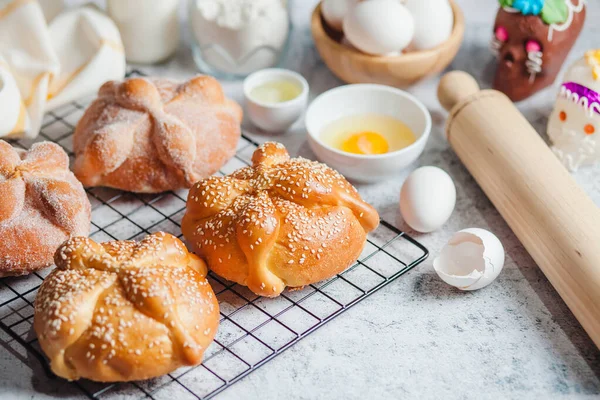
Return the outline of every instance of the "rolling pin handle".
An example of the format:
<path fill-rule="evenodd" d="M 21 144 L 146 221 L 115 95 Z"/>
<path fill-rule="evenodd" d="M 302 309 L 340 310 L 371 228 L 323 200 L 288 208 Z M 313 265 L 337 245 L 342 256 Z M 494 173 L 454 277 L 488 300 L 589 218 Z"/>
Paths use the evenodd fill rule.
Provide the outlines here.
<path fill-rule="evenodd" d="M 438 89 L 438 98 L 441 105 L 448 111 L 452 110 L 456 104 L 457 104 L 468 97 L 480 91 L 480 88 L 476 80 L 468 73 L 461 71 L 453 71 L 444 75 L 441 80 Z"/>

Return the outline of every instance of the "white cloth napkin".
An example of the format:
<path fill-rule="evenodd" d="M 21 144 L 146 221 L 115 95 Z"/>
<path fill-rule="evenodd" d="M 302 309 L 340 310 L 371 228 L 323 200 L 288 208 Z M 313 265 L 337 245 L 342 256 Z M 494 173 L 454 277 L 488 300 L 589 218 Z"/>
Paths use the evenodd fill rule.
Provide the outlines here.
<path fill-rule="evenodd" d="M 126 70 L 126 64 L 123 46 L 118 28 L 111 19 L 93 7 L 82 7 L 77 9 L 69 10 L 55 17 L 49 26 L 50 37 L 59 60 L 60 68 L 60 74 L 52 79 L 50 87 L 50 98 L 46 110 L 50 111 L 82 96 L 97 91 L 103 83 L 109 80 L 118 80 L 124 77 Z"/>
<path fill-rule="evenodd" d="M 58 15 L 63 11 L 65 7 L 64 0 L 37 0 L 40 4 L 47 23 L 49 23 Z"/>
<path fill-rule="evenodd" d="M 16 136 L 35 137 L 39 130 L 44 110 L 51 76 L 58 74 L 59 70 L 58 58 L 53 50 L 43 13 L 38 3 L 33 1 L 15 0 L 4 4 L 0 12 L 0 55 L 3 59 L 3 78 L 7 74 L 11 74 L 19 89 L 20 97 L 10 96 L 10 90 L 5 95 L 4 90 L 12 86 L 9 78 L 0 83 L 2 85 L 1 96 L 3 101 L 0 105 L 0 120 L 18 121 L 22 120 L 16 112 L 20 112 L 22 103 L 27 111 L 27 131 L 21 131 L 23 125 L 18 123 L 7 130 L 0 131 L 0 137 L 7 136 L 12 137 Z M 8 114 L 8 110 L 13 110 L 13 114 Z"/>
<path fill-rule="evenodd" d="M 0 136 L 11 137 L 22 132 L 27 132 L 31 130 L 31 122 L 28 111 L 24 103 L 16 81 L 10 71 L 8 65 L 0 55 Z"/>
<path fill-rule="evenodd" d="M 126 67 L 122 43 L 117 27 L 107 16 L 91 5 L 61 12 L 47 25 L 40 3 L 35 0 L 0 0 L 0 137 L 36 137 L 40 129 L 43 113 L 94 92 L 106 81 L 123 79 Z M 19 92 L 14 91 L 15 84 Z"/>

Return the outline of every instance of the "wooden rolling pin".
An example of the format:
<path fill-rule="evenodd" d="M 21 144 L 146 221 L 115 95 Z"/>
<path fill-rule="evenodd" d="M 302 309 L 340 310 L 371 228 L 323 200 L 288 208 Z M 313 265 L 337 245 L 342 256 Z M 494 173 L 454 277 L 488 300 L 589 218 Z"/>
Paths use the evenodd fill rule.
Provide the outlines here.
<path fill-rule="evenodd" d="M 508 98 L 500 92 L 492 90 L 480 90 L 476 81 L 466 73 L 457 71 L 446 74 L 439 84 L 438 95 L 439 101 L 450 113 L 446 128 L 447 138 L 456 153 L 520 240 L 595 343 L 600 349 L 600 210 L 578 185 L 534 129 Z"/>

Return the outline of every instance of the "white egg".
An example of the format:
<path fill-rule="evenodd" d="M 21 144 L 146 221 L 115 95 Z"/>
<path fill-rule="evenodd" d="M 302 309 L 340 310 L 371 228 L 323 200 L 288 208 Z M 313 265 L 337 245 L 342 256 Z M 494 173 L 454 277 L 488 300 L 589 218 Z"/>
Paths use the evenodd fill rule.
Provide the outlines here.
<path fill-rule="evenodd" d="M 419 232 L 426 233 L 434 231 L 444 225 L 451 215 L 454 209 L 456 201 L 456 189 L 452 179 L 445 171 L 439 168 L 431 166 L 425 166 L 417 169 L 411 173 L 402 186 L 400 197 L 400 211 L 405 221 L 410 227 Z"/>
<path fill-rule="evenodd" d="M 344 33 L 351 44 L 363 52 L 375 55 L 384 55 L 401 51 L 409 45 L 412 40 L 414 32 L 413 18 L 409 11 L 397 0 L 370 0 L 361 2 L 348 12 L 344 20 L 343 27 Z"/>
<path fill-rule="evenodd" d="M 344 18 L 349 10 L 353 8 L 361 0 L 323 0 L 321 9 L 323 17 L 327 23 L 329 27 L 333 29 L 338 31 L 342 31 L 343 27 L 343 22 Z"/>
<path fill-rule="evenodd" d="M 425 50 L 437 47 L 449 39 L 453 30 L 454 20 L 453 12 L 450 4 L 448 0 L 406 0 L 405 6 L 411 13 L 414 19 L 414 36 L 412 46 L 417 50 Z"/>
<path fill-rule="evenodd" d="M 460 231 L 453 235 L 438 257 L 434 259 L 433 264 L 434 269 L 440 278 L 450 285 L 466 291 L 481 289 L 494 281 L 500 273 L 504 265 L 505 257 L 504 249 L 499 239 L 492 233 L 482 229 L 473 228 Z"/>

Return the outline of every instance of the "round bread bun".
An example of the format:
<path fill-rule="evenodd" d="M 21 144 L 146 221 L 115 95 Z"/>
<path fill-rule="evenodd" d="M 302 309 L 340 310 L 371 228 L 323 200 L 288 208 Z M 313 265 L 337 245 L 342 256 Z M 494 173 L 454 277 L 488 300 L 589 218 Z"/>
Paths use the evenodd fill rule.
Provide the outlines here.
<path fill-rule="evenodd" d="M 74 171 L 78 179 L 87 187 L 106 186 L 132 192 L 155 193 L 191 187 L 197 181 L 214 173 L 235 154 L 236 146 L 241 134 L 242 109 L 237 103 L 225 97 L 221 86 L 217 80 L 208 76 L 197 76 L 185 82 L 180 82 L 162 78 L 131 78 L 121 82 L 108 81 L 100 88 L 98 97 L 88 108 L 77 125 L 73 138 L 75 156 Z"/>
<path fill-rule="evenodd" d="M 59 245 L 72 236 L 87 236 L 90 230 L 91 206 L 83 187 L 70 170 L 68 156 L 60 146 L 49 142 L 42 142 L 34 144 L 29 151 L 14 148 L 6 142 L 0 140 L 0 277 L 27 274 L 52 265 L 54 253 Z"/>
<path fill-rule="evenodd" d="M 56 269 L 44 280 L 35 300 L 34 327 L 42 349 L 49 358 L 52 371 L 58 376 L 71 380 L 82 378 L 103 382 L 142 380 L 164 375 L 182 366 L 192 366 L 200 363 L 204 352 L 214 338 L 219 322 L 219 306 L 211 287 L 205 278 L 207 271 L 205 263 L 187 250 L 181 241 L 171 235 L 160 232 L 144 238 L 141 242 L 121 241 L 98 244 L 87 238 L 73 238 L 64 243 L 55 254 Z"/>
<path fill-rule="evenodd" d="M 196 253 L 205 259 L 212 270 L 226 279 L 246 286 L 259 296 L 273 297 L 280 295 L 286 286 L 297 288 L 329 278 L 343 271 L 355 262 L 365 245 L 367 234 L 379 225 L 379 216 L 373 207 L 363 201 L 353 186 L 340 174 L 323 164 L 300 158 L 292 159 L 282 144 L 268 142 L 258 148 L 252 158 L 253 165 L 239 170 L 228 176 L 208 178 L 197 183 L 189 193 L 186 212 L 182 222 L 182 231 Z"/>

